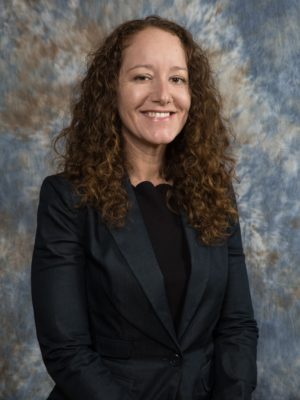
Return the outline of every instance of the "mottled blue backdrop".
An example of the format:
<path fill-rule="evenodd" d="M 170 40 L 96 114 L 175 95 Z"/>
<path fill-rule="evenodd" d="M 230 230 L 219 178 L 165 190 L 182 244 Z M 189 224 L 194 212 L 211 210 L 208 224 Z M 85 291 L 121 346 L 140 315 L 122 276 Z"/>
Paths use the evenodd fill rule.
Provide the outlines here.
<path fill-rule="evenodd" d="M 300 2 L 296 0 L 154 0 L 150 2 L 134 0 L 115 1 L 77 0 L 2 0 L 0 4 L 1 50 L 0 70 L 1 74 L 0 119 L 0 201 L 1 205 L 0 238 L 1 287 L 0 296 L 1 323 L 0 334 L 0 398 L 4 400 L 44 400 L 53 384 L 43 366 L 35 334 L 29 284 L 30 262 L 35 229 L 38 192 L 43 177 L 54 170 L 51 160 L 51 140 L 69 120 L 69 103 L 72 86 L 85 70 L 85 56 L 97 43 L 102 36 L 124 20 L 154 14 L 174 19 L 189 28 L 210 54 L 217 81 L 225 100 L 225 111 L 231 118 L 238 140 L 236 148 L 239 159 L 238 170 L 241 181 L 236 187 L 242 230 L 254 305 L 260 331 L 258 358 L 259 380 L 254 400 L 300 400 L 300 197 L 299 173 L 300 157 L 300 27 Z"/>

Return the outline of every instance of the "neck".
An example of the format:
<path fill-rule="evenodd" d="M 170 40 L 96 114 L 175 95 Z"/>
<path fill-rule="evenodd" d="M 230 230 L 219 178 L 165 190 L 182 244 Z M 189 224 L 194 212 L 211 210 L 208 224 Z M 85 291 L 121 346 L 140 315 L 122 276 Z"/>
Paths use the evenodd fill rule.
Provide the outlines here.
<path fill-rule="evenodd" d="M 144 148 L 126 140 L 125 143 L 125 152 L 126 158 L 128 165 L 128 172 L 131 183 L 135 186 L 141 182 L 145 181 L 149 181 L 156 185 L 162 183 L 167 183 L 166 179 L 162 178 L 161 172 L 163 165 L 165 153 L 166 145 L 161 145 Z"/>

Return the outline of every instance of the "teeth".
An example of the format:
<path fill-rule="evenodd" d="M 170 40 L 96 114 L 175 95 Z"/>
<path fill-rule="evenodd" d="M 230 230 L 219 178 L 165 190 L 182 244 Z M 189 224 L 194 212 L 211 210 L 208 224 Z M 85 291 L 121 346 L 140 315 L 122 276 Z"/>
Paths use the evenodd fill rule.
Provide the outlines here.
<path fill-rule="evenodd" d="M 146 115 L 150 116 L 148 117 L 159 118 L 163 118 L 168 117 L 170 116 L 170 112 L 146 112 Z"/>

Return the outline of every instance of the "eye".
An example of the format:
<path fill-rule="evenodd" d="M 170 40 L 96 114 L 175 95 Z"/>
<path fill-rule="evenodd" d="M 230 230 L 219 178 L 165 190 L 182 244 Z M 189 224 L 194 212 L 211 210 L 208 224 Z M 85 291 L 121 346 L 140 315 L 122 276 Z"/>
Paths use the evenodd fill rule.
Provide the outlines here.
<path fill-rule="evenodd" d="M 139 74 L 141 75 L 136 75 L 134 78 L 135 81 L 146 81 L 151 79 L 151 77 L 147 75 L 143 75 Z"/>
<path fill-rule="evenodd" d="M 173 83 L 178 84 L 185 84 L 187 83 L 187 79 L 183 77 L 178 76 L 174 76 L 170 78 Z"/>

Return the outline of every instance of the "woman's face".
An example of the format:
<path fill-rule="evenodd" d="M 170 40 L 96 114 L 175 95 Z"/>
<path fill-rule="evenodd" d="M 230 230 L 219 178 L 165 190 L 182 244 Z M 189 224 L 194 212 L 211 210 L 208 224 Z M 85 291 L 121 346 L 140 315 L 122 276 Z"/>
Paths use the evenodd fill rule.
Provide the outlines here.
<path fill-rule="evenodd" d="M 191 101 L 188 80 L 188 72 L 185 52 L 179 38 L 163 30 L 150 27 L 136 34 L 132 39 L 128 47 L 124 50 L 122 63 L 119 75 L 118 92 L 118 109 L 122 124 L 122 134 L 126 140 L 144 148 L 157 147 L 172 142 L 182 129 L 187 119 Z"/>

